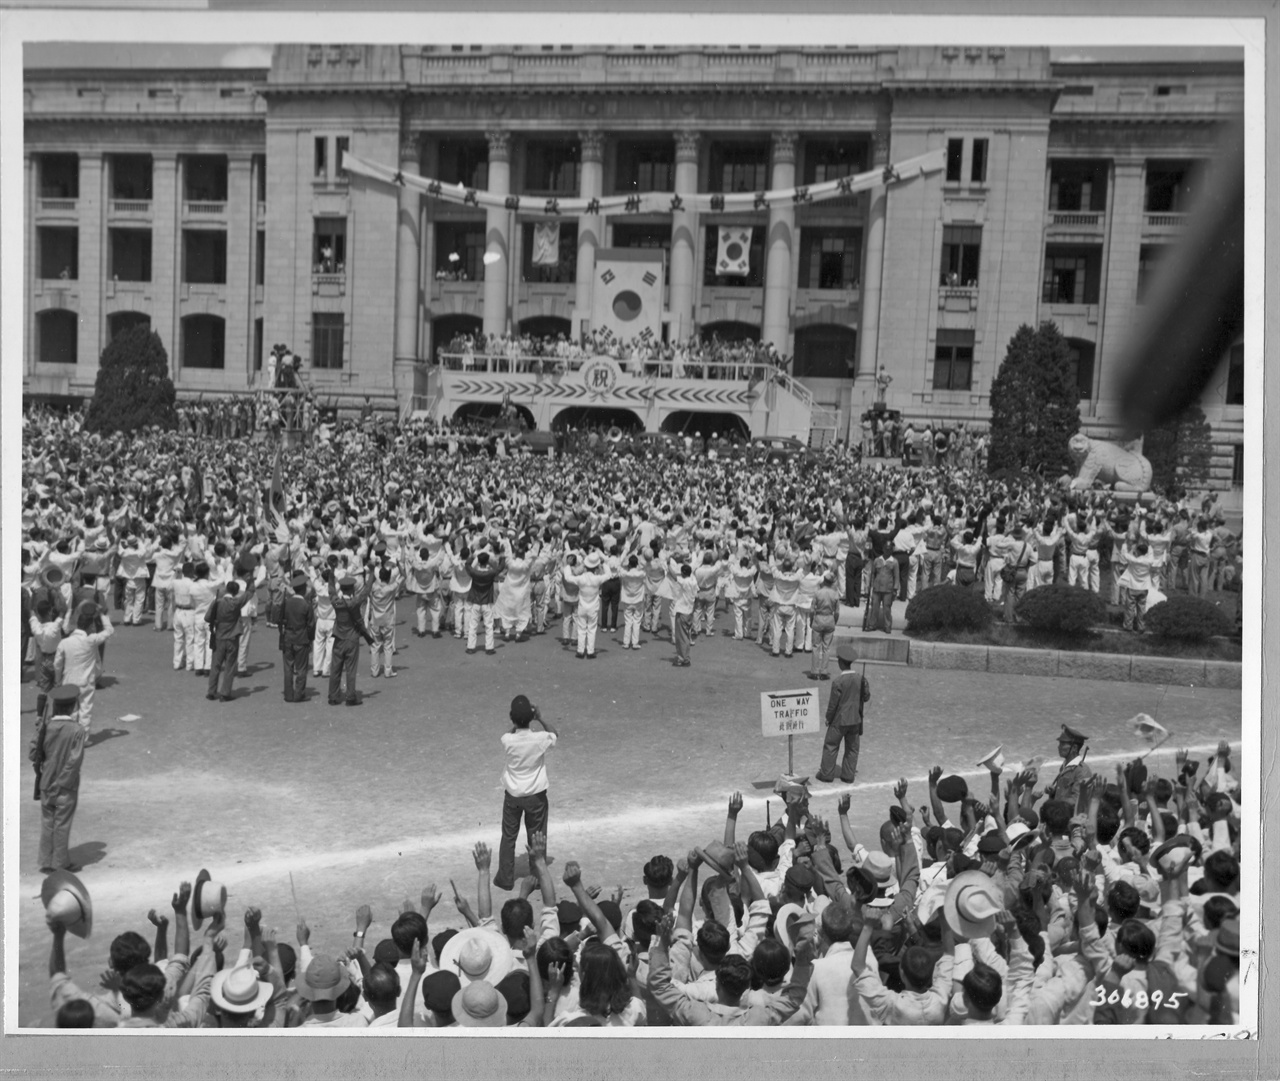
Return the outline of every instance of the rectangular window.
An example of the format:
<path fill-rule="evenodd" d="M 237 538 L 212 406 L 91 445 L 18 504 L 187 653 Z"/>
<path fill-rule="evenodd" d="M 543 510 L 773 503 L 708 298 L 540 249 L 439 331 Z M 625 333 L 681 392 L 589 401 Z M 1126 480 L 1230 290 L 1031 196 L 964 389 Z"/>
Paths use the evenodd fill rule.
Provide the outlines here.
<path fill-rule="evenodd" d="M 336 177 L 340 180 L 345 181 L 348 175 L 343 163 L 344 154 L 348 152 L 350 147 L 350 137 L 346 136 L 338 136 L 335 141 L 336 145 L 335 154 L 335 169 Z"/>
<path fill-rule="evenodd" d="M 1075 372 L 1075 379 L 1080 399 L 1089 399 L 1092 395 L 1094 365 L 1096 348 L 1094 343 L 1078 339 L 1068 338 L 1067 342 L 1068 350 Z"/>
<path fill-rule="evenodd" d="M 317 369 L 341 369 L 343 365 L 343 347 L 344 313 L 330 313 L 314 312 L 313 316 L 312 329 L 312 366 Z"/>
<path fill-rule="evenodd" d="M 256 179 L 256 200 L 261 203 L 265 203 L 267 199 L 266 164 L 266 155 L 255 155 L 254 159 Z"/>
<path fill-rule="evenodd" d="M 222 230 L 183 230 L 183 282 L 193 284 L 226 284 L 226 232 Z"/>
<path fill-rule="evenodd" d="M 38 227 L 39 255 L 39 278 L 47 280 L 59 279 L 66 280 L 78 280 L 78 229 L 74 227 Z"/>
<path fill-rule="evenodd" d="M 975 287 L 978 283 L 982 228 L 978 226 L 945 226 L 943 236 L 941 285 L 956 287 Z"/>
<path fill-rule="evenodd" d="M 971 173 L 971 183 L 982 184 L 986 182 L 988 143 L 987 138 L 973 139 L 972 148 Z"/>
<path fill-rule="evenodd" d="M 798 284 L 800 288 L 833 289 L 849 289 L 858 285 L 860 274 L 860 254 L 861 232 L 855 229 L 803 228 L 801 232 Z"/>
<path fill-rule="evenodd" d="M 435 279 L 442 281 L 481 281 L 484 277 L 483 255 L 485 250 L 485 223 L 483 219 L 478 221 L 454 222 L 437 222 L 436 227 L 436 256 Z"/>
<path fill-rule="evenodd" d="M 1244 344 L 1240 342 L 1232 346 L 1229 355 L 1227 384 L 1225 400 L 1225 405 L 1244 406 L 1245 369 L 1244 362 Z"/>
<path fill-rule="evenodd" d="M 223 155 L 190 155 L 184 159 L 184 179 L 185 199 L 189 202 L 227 202 L 227 158 Z"/>
<path fill-rule="evenodd" d="M 207 314 L 197 314 L 182 318 L 180 326 L 182 366 L 186 368 L 221 370 L 225 368 L 225 321 L 220 317 Z"/>
<path fill-rule="evenodd" d="M 1190 203 L 1192 194 L 1191 181 L 1196 162 L 1186 161 L 1148 160 L 1146 164 L 1145 193 L 1145 210 L 1149 213 L 1181 213 L 1186 211 Z"/>
<path fill-rule="evenodd" d="M 865 138 L 852 141 L 821 141 L 815 140 L 806 142 L 804 149 L 803 183 L 807 185 L 829 182 L 866 171 L 869 158 L 869 147 Z"/>
<path fill-rule="evenodd" d="M 644 142 L 622 142 L 618 143 L 614 193 L 673 192 L 675 167 L 673 139 Z"/>
<path fill-rule="evenodd" d="M 254 322 L 254 371 L 261 371 L 263 362 L 264 322 L 263 317 L 257 317 Z"/>
<path fill-rule="evenodd" d="M 1050 304 L 1098 304 L 1101 263 L 1101 246 L 1081 246 L 1047 245 L 1042 288 L 1042 302 Z"/>
<path fill-rule="evenodd" d="M 332 274 L 345 273 L 346 217 L 315 217 L 314 222 L 313 273 Z"/>
<path fill-rule="evenodd" d="M 1109 165 L 1107 161 L 1053 160 L 1050 166 L 1049 210 L 1054 211 L 1104 212 L 1106 208 Z"/>
<path fill-rule="evenodd" d="M 151 282 L 152 233 L 150 229 L 133 229 L 111 228 L 109 232 L 109 273 L 114 280 L 125 282 Z"/>
<path fill-rule="evenodd" d="M 313 175 L 316 180 L 326 180 L 328 175 L 327 166 L 327 147 L 328 141 L 327 137 L 322 136 L 314 138 L 314 160 Z"/>
<path fill-rule="evenodd" d="M 265 230 L 258 230 L 257 234 L 255 258 L 255 286 L 265 286 Z"/>
<path fill-rule="evenodd" d="M 546 195 L 575 196 L 579 193 L 581 168 L 579 145 L 576 140 L 531 140 L 527 146 L 525 158 L 526 167 L 525 190 L 528 194 Z"/>
<path fill-rule="evenodd" d="M 939 330 L 935 352 L 933 389 L 948 391 L 966 391 L 971 390 L 973 358 L 973 332 L 961 330 Z"/>
<path fill-rule="evenodd" d="M 473 140 L 442 140 L 439 145 L 438 169 L 440 182 L 448 184 L 458 184 L 484 191 L 488 186 L 488 144 L 486 139 Z"/>
<path fill-rule="evenodd" d="M 1167 245 L 1142 245 L 1140 248 L 1137 287 L 1136 303 L 1141 304 L 1145 303 L 1147 295 L 1156 276 L 1159 265 L 1166 252 Z"/>
<path fill-rule="evenodd" d="M 624 222 L 615 220 L 612 229 L 612 246 L 618 248 L 660 250 L 665 253 L 664 264 L 664 284 L 669 284 L 671 231 L 670 223 L 665 222 L 652 224 L 640 222 Z"/>
<path fill-rule="evenodd" d="M 152 179 L 153 171 L 153 163 L 150 155 L 117 154 L 110 156 L 110 169 L 111 197 L 116 200 L 135 201 L 150 201 L 153 197 Z"/>
<path fill-rule="evenodd" d="M 78 154 L 42 154 L 39 160 L 39 194 L 41 198 L 77 199 L 79 194 L 79 169 Z"/>
<path fill-rule="evenodd" d="M 949 139 L 947 143 L 946 168 L 946 181 L 958 183 L 961 179 L 962 171 L 963 147 L 963 139 Z"/>
<path fill-rule="evenodd" d="M 577 222 L 561 221 L 559 225 L 558 258 L 556 264 L 535 264 L 533 260 L 535 255 L 535 222 L 523 223 L 522 238 L 522 280 L 526 282 L 561 283 L 573 283 L 576 278 L 577 246 Z"/>
<path fill-rule="evenodd" d="M 768 190 L 769 159 L 770 152 L 768 143 L 729 144 L 725 143 L 713 143 L 710 158 L 710 191 L 720 193 L 738 193 Z"/>
<path fill-rule="evenodd" d="M 710 286 L 760 287 L 763 283 L 764 251 L 764 237 L 766 230 L 763 226 L 757 226 L 752 229 L 752 237 L 748 253 L 748 273 L 744 275 L 727 275 L 717 274 L 716 268 L 719 244 L 719 226 L 711 225 L 705 228 L 704 284 Z"/>

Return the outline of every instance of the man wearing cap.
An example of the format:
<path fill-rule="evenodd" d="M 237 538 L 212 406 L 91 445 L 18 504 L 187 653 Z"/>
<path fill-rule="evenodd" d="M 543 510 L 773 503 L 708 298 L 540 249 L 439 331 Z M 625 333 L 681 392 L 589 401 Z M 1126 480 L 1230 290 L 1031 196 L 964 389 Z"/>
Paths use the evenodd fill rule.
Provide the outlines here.
<path fill-rule="evenodd" d="M 52 706 L 50 718 L 40 718 L 29 756 L 38 774 L 38 797 L 41 802 L 41 832 L 39 846 L 39 866 L 43 874 L 58 870 L 76 871 L 78 867 L 69 863 L 69 840 L 72 822 L 78 802 L 81 769 L 88 731 L 79 721 L 76 714 L 80 688 L 65 683 L 49 692 Z"/>
<path fill-rule="evenodd" d="M 324 573 L 328 586 L 328 596 L 335 613 L 333 632 L 334 644 L 329 678 L 328 701 L 330 705 L 337 705 L 343 701 L 340 697 L 345 677 L 346 694 L 345 705 L 354 707 L 360 704 L 356 684 L 359 649 L 359 643 L 362 638 L 372 647 L 374 642 L 361 616 L 361 609 L 368 594 L 369 582 L 357 592 L 354 578 L 347 576 L 338 581 L 330 568 Z"/>
<path fill-rule="evenodd" d="M 1045 789 L 1045 794 L 1051 799 L 1063 800 L 1073 807 L 1077 806 L 1080 789 L 1087 779 L 1093 777 L 1093 772 L 1084 762 L 1086 741 L 1089 737 L 1064 724 L 1058 744 L 1058 751 L 1064 761 L 1057 776 Z"/>
<path fill-rule="evenodd" d="M 230 702 L 233 680 L 236 674 L 242 626 L 242 613 L 252 596 L 251 592 L 239 582 L 233 579 L 227 582 L 224 592 L 212 602 L 205 616 L 205 623 L 211 628 L 214 641 L 213 657 L 210 666 L 206 699 Z"/>
<path fill-rule="evenodd" d="M 583 558 L 580 567 L 576 560 L 562 569 L 562 579 L 568 584 L 576 588 L 578 596 L 575 617 L 577 637 L 577 658 L 596 659 L 596 640 L 599 622 L 601 589 L 609 577 L 609 571 L 604 567 L 602 556 L 598 550 L 593 550 Z"/>
<path fill-rule="evenodd" d="M 863 726 L 863 713 L 865 704 L 870 698 L 869 682 L 863 675 L 853 672 L 851 667 L 856 658 L 856 652 L 852 644 L 845 642 L 838 648 L 837 657 L 840 671 L 834 680 L 826 711 L 827 732 L 824 741 L 821 763 L 814 779 L 828 784 L 835 780 L 836 760 L 842 741 L 844 745 L 844 754 L 841 764 L 841 781 L 851 784 L 855 781 Z"/>
<path fill-rule="evenodd" d="M 307 671 L 316 630 L 316 609 L 306 596 L 309 583 L 305 573 L 300 571 L 293 575 L 291 582 L 292 593 L 285 600 L 281 610 L 279 629 L 279 647 L 282 652 L 282 664 L 284 680 L 283 696 L 286 702 L 302 702 L 306 699 Z"/>
<path fill-rule="evenodd" d="M 102 669 L 102 660 L 99 648 L 115 631 L 106 612 L 98 612 L 95 606 L 78 611 L 76 618 L 76 628 L 57 645 L 54 660 L 54 683 L 75 685 L 79 691 L 79 724 L 87 730 L 91 725 L 95 688 Z M 100 619 L 103 628 L 96 629 Z"/>
<path fill-rule="evenodd" d="M 545 753 L 556 745 L 559 736 L 556 728 L 545 721 L 526 696 L 518 695 L 513 698 L 509 712 L 512 728 L 501 737 L 506 762 L 502 777 L 504 797 L 498 867 L 492 883 L 501 889 L 510 890 L 514 884 L 515 846 L 522 816 L 530 846 L 534 845 L 535 834 L 546 834 L 549 810 L 548 789 L 549 783 L 545 763 Z M 530 726 L 536 720 L 543 731 L 533 731 Z"/>

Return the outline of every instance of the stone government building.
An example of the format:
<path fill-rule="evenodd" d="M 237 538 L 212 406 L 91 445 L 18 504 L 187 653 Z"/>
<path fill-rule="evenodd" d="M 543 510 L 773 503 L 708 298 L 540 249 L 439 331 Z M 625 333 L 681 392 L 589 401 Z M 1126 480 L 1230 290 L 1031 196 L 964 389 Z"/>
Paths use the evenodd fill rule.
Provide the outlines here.
<path fill-rule="evenodd" d="M 273 343 L 284 341 L 307 360 L 306 377 L 322 398 L 401 411 L 432 404 L 431 363 L 458 332 L 574 333 L 589 309 L 595 247 L 663 249 L 667 263 L 663 321 L 672 339 L 696 335 L 765 340 L 794 358 L 792 372 L 812 395 L 814 440 L 848 435 L 874 399 L 877 367 L 892 375 L 886 403 L 912 420 L 986 421 L 990 384 L 1018 325 L 1052 318 L 1072 344 L 1086 430 L 1104 436 L 1113 430 L 1116 359 L 1151 272 L 1181 233 L 1196 163 L 1211 154 L 1219 126 L 1243 112 L 1243 62 L 1055 63 L 1048 48 L 963 47 L 829 48 L 278 45 L 269 69 L 27 69 L 25 76 L 27 299 L 23 388 L 32 399 L 91 395 L 101 348 L 124 327 L 147 321 L 165 342 L 181 398 L 252 390 Z M 562 222 L 558 265 L 533 263 L 533 222 L 346 176 L 341 154 L 500 194 L 587 197 L 646 191 L 752 192 L 831 180 L 945 147 L 946 168 L 914 181 L 817 204 L 718 215 L 643 214 Z M 1201 402 L 1215 433 L 1214 485 L 1228 492 L 1242 484 L 1243 342 L 1225 355 Z M 752 226 L 748 275 L 716 275 L 717 225 Z M 482 255 L 496 241 L 512 255 L 487 282 Z"/>

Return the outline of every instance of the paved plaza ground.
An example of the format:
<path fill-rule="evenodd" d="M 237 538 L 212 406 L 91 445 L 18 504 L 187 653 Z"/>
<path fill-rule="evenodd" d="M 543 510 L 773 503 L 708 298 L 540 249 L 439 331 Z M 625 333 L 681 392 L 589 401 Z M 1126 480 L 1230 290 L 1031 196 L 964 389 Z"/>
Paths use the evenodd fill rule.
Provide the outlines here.
<path fill-rule="evenodd" d="M 348 946 L 358 904 L 372 906 L 371 946 L 385 936 L 402 900 L 434 881 L 444 896 L 431 930 L 464 925 L 451 900 L 450 879 L 475 903 L 476 875 L 469 851 L 478 840 L 497 848 L 502 797 L 500 737 L 512 695 L 525 693 L 562 732 L 550 758 L 550 846 L 556 877 L 568 858 L 581 861 L 588 884 L 627 886 L 624 908 L 642 895 L 640 867 L 659 851 L 673 857 L 721 835 L 728 794 L 743 791 L 740 838 L 778 814 L 780 801 L 752 785 L 786 770 L 787 741 L 761 737 L 759 692 L 818 685 L 824 706 L 831 684 L 807 680 L 808 655 L 775 659 L 754 645 L 723 637 L 697 639 L 691 669 L 673 668 L 671 643 L 646 634 L 641 651 L 623 651 L 620 635 L 601 634 L 597 661 L 579 660 L 550 633 L 521 644 L 498 642 L 497 656 L 466 655 L 460 641 L 412 637 L 409 600 L 400 605 L 398 679 L 369 679 L 367 648 L 361 647 L 361 708 L 331 707 L 313 685 L 305 705 L 284 704 L 276 633 L 259 617 L 250 649 L 251 672 L 226 705 L 205 700 L 205 680 L 171 670 L 171 635 L 121 626 L 107 647 L 108 687 L 98 693 L 71 853 L 95 902 L 95 934 L 88 942 L 68 938 L 68 966 L 82 986 L 95 985 L 114 933 L 133 928 L 151 937 L 147 908 L 166 908 L 177 884 L 205 867 L 229 888 L 229 922 L 238 945 L 243 909 L 256 904 L 284 941 L 292 941 L 295 919 L 290 873 L 316 949 Z M 850 820 L 873 845 L 898 777 L 910 778 L 912 802 L 926 803 L 925 773 L 932 764 L 980 778 L 974 762 L 1000 742 L 1010 763 L 1054 752 L 1061 723 L 1091 734 L 1090 764 L 1106 767 L 1143 749 L 1126 722 L 1139 711 L 1156 716 L 1175 736 L 1151 761 L 1171 773 L 1174 745 L 1191 745 L 1203 760 L 1220 739 L 1241 739 L 1241 692 L 871 665 L 866 672 L 873 689 Z M 19 722 L 23 760 L 18 865 L 20 1026 L 48 1023 L 46 933 L 36 860 L 39 820 L 24 754 L 34 728 L 34 684 L 22 685 L 22 716 L 5 720 L 10 754 Z M 795 738 L 796 772 L 812 774 L 820 754 L 820 734 Z M 814 810 L 834 821 L 836 797 L 849 786 L 815 784 Z M 495 913 L 509 894 L 494 890 Z"/>

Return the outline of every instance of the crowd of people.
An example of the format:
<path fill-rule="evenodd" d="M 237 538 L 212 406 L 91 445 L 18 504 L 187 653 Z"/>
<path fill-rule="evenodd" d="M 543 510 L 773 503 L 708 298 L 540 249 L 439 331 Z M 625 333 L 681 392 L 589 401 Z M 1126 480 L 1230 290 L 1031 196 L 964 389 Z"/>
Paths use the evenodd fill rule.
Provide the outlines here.
<path fill-rule="evenodd" d="M 370 913 L 359 911 L 353 947 L 312 952 L 304 923 L 295 950 L 263 933 L 260 913 L 248 909 L 240 955 L 227 955 L 228 919 L 208 882 L 173 895 L 174 951 L 158 914 L 154 947 L 133 930 L 116 938 L 104 987 L 84 993 L 67 976 L 62 937 L 91 902 L 66 860 L 82 746 L 116 626 L 144 626 L 173 635 L 172 668 L 206 676 L 208 698 L 225 702 L 261 622 L 280 631 L 287 702 L 303 698 L 307 675 L 328 680 L 328 702 L 358 706 L 359 642 L 370 643 L 372 677 L 395 677 L 397 597 L 412 595 L 414 635 L 462 639 L 469 653 L 550 631 L 581 660 L 596 659 L 598 633 L 621 631 L 624 653 L 670 633 L 678 668 L 691 664 L 694 639 L 719 630 L 777 653 L 809 652 L 813 675 L 826 676 L 840 605 L 873 602 L 879 626 L 890 628 L 894 603 L 943 580 L 980 590 L 1010 618 L 1020 593 L 1060 579 L 1100 591 L 1104 577 L 1135 631 L 1152 589 L 1206 590 L 1235 574 L 1240 546 L 1206 505 L 1124 502 L 1102 491 L 1071 494 L 1039 480 L 994 480 L 950 455 L 920 469 L 866 463 L 836 444 L 815 459 L 735 460 L 700 438 L 679 446 L 537 456 L 510 448 L 491 430 L 361 418 L 296 447 L 185 429 L 109 436 L 83 433 L 80 415 L 23 415 L 22 655 L 37 679 L 43 830 L 57 1023 L 169 1027 L 722 1024 L 1226 1023 L 1238 1013 L 1239 789 L 1228 749 L 1175 777 L 1142 779 L 1136 767 L 1105 783 L 1082 765 L 1079 733 L 1064 732 L 1061 774 L 993 776 L 991 797 L 970 797 L 959 778 L 932 778 L 927 809 L 916 814 L 903 785 L 884 825 L 838 822 L 845 855 L 799 793 L 781 824 L 737 841 L 733 800 L 723 841 L 648 861 L 641 873 L 649 897 L 627 913 L 584 886 L 578 863 L 564 862 L 561 898 L 533 826 L 525 878 L 497 883 L 516 892 L 493 918 L 487 849 L 476 853 L 481 892 L 460 933 L 427 934 L 438 893 L 429 886 L 417 911 L 400 913 L 372 954 L 363 950 Z M 859 726 L 866 685 L 846 689 Z M 836 681 L 859 679 L 839 656 Z M 847 741 L 842 780 L 857 772 Z M 833 778 L 838 738 L 820 776 Z"/>
<path fill-rule="evenodd" d="M 442 350 L 445 365 L 465 370 L 553 373 L 575 370 L 595 357 L 608 357 L 618 362 L 626 372 L 638 376 L 758 381 L 770 374 L 790 371 L 791 357 L 780 354 L 774 344 L 751 341 L 727 341 L 714 334 L 707 340 L 695 336 L 676 343 L 666 343 L 649 333 L 627 339 L 619 338 L 606 328 L 589 331 L 576 340 L 563 333 L 555 335 L 511 334 L 458 334 Z"/>

